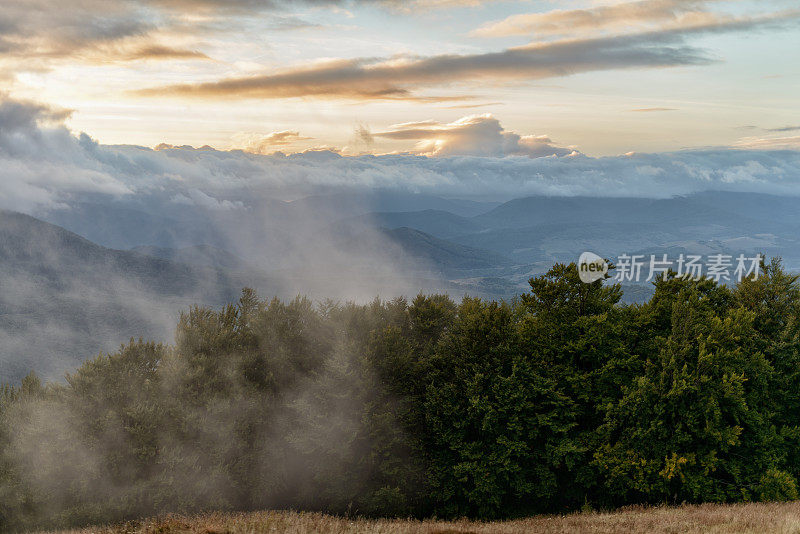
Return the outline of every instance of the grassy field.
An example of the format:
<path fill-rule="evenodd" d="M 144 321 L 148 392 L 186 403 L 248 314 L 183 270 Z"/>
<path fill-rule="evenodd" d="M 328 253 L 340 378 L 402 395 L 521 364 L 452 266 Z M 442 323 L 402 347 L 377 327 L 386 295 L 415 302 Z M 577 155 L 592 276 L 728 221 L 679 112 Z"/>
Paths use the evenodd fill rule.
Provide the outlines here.
<path fill-rule="evenodd" d="M 726 505 L 707 505 L 654 508 L 633 508 L 610 513 L 585 513 L 562 516 L 540 516 L 522 520 L 501 522 L 378 520 L 344 519 L 320 514 L 276 511 L 234 514 L 217 513 L 195 516 L 169 516 L 115 525 L 69 531 L 73 534 L 132 534 L 136 533 L 159 534 L 173 533 L 232 534 L 246 533 L 397 534 L 403 533 L 426 534 L 459 534 L 551 533 L 567 534 L 583 532 L 606 533 L 634 532 L 653 533 L 800 533 L 800 502 L 786 503 L 765 503 Z"/>

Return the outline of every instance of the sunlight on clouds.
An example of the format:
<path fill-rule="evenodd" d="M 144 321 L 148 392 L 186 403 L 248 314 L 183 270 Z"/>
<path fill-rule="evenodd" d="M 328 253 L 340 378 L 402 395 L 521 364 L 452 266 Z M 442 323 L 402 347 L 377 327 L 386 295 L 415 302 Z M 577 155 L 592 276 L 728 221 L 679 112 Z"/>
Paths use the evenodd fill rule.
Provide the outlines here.
<path fill-rule="evenodd" d="M 372 136 L 396 136 L 408 143 L 420 142 L 437 157 L 398 155 L 348 157 L 318 148 L 289 156 L 252 154 L 240 151 L 222 151 L 207 147 L 161 147 L 157 150 L 127 145 L 103 146 L 85 134 L 73 135 L 58 123 L 65 114 L 34 103 L 6 100 L 0 104 L 0 157 L 7 195 L 0 199 L 2 207 L 28 210 L 45 209 L 61 205 L 78 195 L 145 196 L 166 204 L 187 199 L 228 210 L 256 195 L 266 198 L 297 198 L 324 189 L 358 190 L 377 188 L 458 197 L 508 198 L 525 194 L 664 197 L 704 190 L 753 191 L 796 194 L 800 189 L 800 151 L 782 152 L 725 149 L 593 158 L 554 145 L 547 137 L 522 136 L 506 130 L 492 116 L 469 116 L 448 124 L 430 120 L 401 124 Z M 274 139 L 292 137 L 294 132 L 274 134 Z"/>
<path fill-rule="evenodd" d="M 312 137 L 302 136 L 298 131 L 284 130 L 282 131 L 275 131 L 265 135 L 253 133 L 239 133 L 234 135 L 232 139 L 233 148 L 240 148 L 247 152 L 262 154 L 267 154 L 272 153 L 278 150 L 285 150 L 288 148 L 296 148 L 298 142 L 314 139 Z"/>
<path fill-rule="evenodd" d="M 456 83 L 474 85 L 507 81 L 530 81 L 585 73 L 615 70 L 708 65 L 720 61 L 704 49 L 688 44 L 689 38 L 778 27 L 796 23 L 800 16 L 800 10 L 795 10 L 738 17 L 719 16 L 695 17 L 650 31 L 565 39 L 533 43 L 497 51 L 468 54 L 445 54 L 426 56 L 359 57 L 312 63 L 257 75 L 225 77 L 212 81 L 157 85 L 133 91 L 131 95 L 144 97 L 277 99 L 304 97 L 368 101 L 372 100 L 447 101 L 451 96 L 420 97 L 415 92 L 422 87 L 449 87 Z"/>
<path fill-rule="evenodd" d="M 76 110 L 68 125 L 110 143 L 210 145 L 258 152 L 306 150 L 312 144 L 338 148 L 345 153 L 414 151 L 434 155 L 457 153 L 480 137 L 478 125 L 457 126 L 458 110 L 492 111 L 510 130 L 487 135 L 486 153 L 547 152 L 556 149 L 550 142 L 531 140 L 502 145 L 510 131 L 529 132 L 534 125 L 579 145 L 584 153 L 621 153 L 631 150 L 671 149 L 702 144 L 735 145 L 739 140 L 731 129 L 739 124 L 779 121 L 795 93 L 789 73 L 765 86 L 759 80 L 780 71 L 784 51 L 799 47 L 797 2 L 777 0 L 768 3 L 745 0 L 627 0 L 541 3 L 452 0 L 313 2 L 230 0 L 132 0 L 121 3 L 82 0 L 65 9 L 53 0 L 6 0 L 0 6 L 0 90 Z M 442 129 L 406 143 L 389 125 L 430 116 Z M 371 124 L 379 133 L 368 146 L 352 135 L 354 124 Z M 547 78 L 557 81 L 547 88 L 537 81 Z M 765 95 L 753 109 L 754 94 Z M 297 131 L 297 137 L 271 137 Z M 678 108 L 681 113 L 654 113 Z"/>
<path fill-rule="evenodd" d="M 468 116 L 446 124 L 431 120 L 393 125 L 388 131 L 372 133 L 372 136 L 398 140 L 408 140 L 417 142 L 413 152 L 427 156 L 444 156 L 467 155 L 501 157 L 509 155 L 523 155 L 532 157 L 559 156 L 571 154 L 575 149 L 556 147 L 547 136 L 521 136 L 513 132 L 505 131 L 498 120 L 489 114 Z"/>
<path fill-rule="evenodd" d="M 744 138 L 734 145 L 739 148 L 765 150 L 800 150 L 800 136 L 789 136 L 787 137 L 759 138 L 753 137 Z"/>
<path fill-rule="evenodd" d="M 622 2 L 601 5 L 585 9 L 564 10 L 558 9 L 541 13 L 516 14 L 499 21 L 487 23 L 473 31 L 472 35 L 480 37 L 502 37 L 518 35 L 529 35 L 536 38 L 549 37 L 575 37 L 613 31 L 638 31 L 662 28 L 675 28 L 712 23 L 727 20 L 728 17 L 705 10 L 706 5 L 720 2 L 722 0 L 642 0 L 634 2 Z"/>

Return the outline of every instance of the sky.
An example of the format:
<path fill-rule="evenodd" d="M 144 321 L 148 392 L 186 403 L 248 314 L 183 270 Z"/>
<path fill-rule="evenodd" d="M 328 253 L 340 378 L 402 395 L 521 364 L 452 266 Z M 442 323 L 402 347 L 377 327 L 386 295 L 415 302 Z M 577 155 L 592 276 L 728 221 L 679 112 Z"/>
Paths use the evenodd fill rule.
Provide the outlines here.
<path fill-rule="evenodd" d="M 800 7 L 795 0 L 742 1 L 738 0 L 534 0 L 519 2 L 468 0 L 361 1 L 207 0 L 74 0 L 67 9 L 56 0 L 4 0 L 0 6 L 0 90 L 6 99 L 40 103 L 57 116 L 75 136 L 84 131 L 99 144 L 156 147 L 192 145 L 267 154 L 327 149 L 346 155 L 409 153 L 430 157 L 462 156 L 593 157 L 720 147 L 761 150 L 800 148 L 800 69 L 795 56 L 800 47 Z"/>

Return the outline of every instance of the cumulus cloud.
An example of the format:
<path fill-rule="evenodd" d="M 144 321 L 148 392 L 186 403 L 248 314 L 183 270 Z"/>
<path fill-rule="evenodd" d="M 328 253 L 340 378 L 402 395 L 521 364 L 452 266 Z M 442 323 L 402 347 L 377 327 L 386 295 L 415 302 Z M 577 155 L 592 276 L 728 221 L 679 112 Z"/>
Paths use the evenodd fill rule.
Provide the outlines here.
<path fill-rule="evenodd" d="M 387 139 L 416 141 L 415 152 L 421 155 L 442 157 L 464 155 L 500 157 L 511 155 L 524 155 L 533 157 L 552 156 L 562 156 L 570 154 L 575 150 L 554 146 L 547 136 L 524 136 L 504 130 L 499 121 L 490 114 L 468 116 L 446 124 L 435 121 L 427 121 L 396 124 L 386 131 L 373 134 Z"/>
<path fill-rule="evenodd" d="M 18 137 L 25 138 L 36 135 L 39 131 L 39 127 L 51 123 L 59 123 L 69 117 L 72 111 L 63 109 L 59 110 L 43 104 L 34 102 L 10 99 L 0 92 L 0 124 L 2 128 L 0 132 L 3 137 L 0 143 L 0 149 L 7 150 L 14 150 L 11 137 Z"/>
<path fill-rule="evenodd" d="M 430 99 L 442 101 L 443 97 L 422 97 L 413 92 L 420 87 L 482 81 L 494 83 L 505 80 L 532 80 L 605 70 L 706 64 L 713 61 L 704 51 L 685 43 L 688 36 L 739 31 L 789 24 L 800 17 L 800 10 L 752 17 L 741 17 L 722 20 L 696 21 L 689 25 L 640 33 L 542 42 L 495 52 L 459 55 L 453 54 L 424 57 L 365 58 L 341 59 L 297 67 L 259 76 L 235 77 L 210 82 L 166 85 L 133 91 L 135 95 L 156 97 L 171 96 L 209 98 L 284 98 L 301 97 L 367 99 Z"/>
<path fill-rule="evenodd" d="M 15 100 L 0 97 L 0 166 L 3 170 L 3 194 L 0 198 L 0 208 L 30 211 L 37 207 L 58 205 L 67 194 L 91 192 L 109 195 L 120 195 L 130 193 L 130 189 L 112 173 L 106 173 L 92 153 L 98 148 L 89 141 L 88 137 L 76 138 L 60 123 L 69 115 L 69 111 L 56 109 L 34 102 Z"/>

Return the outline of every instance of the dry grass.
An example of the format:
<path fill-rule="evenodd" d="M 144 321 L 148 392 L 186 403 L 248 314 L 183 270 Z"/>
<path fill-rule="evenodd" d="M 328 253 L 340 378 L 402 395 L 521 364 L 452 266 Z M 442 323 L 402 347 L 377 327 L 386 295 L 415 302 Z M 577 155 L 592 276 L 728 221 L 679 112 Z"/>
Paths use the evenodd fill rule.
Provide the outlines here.
<path fill-rule="evenodd" d="M 169 516 L 110 526 L 71 531 L 70 534 L 157 534 L 180 533 L 221 534 L 290 533 L 295 534 L 315 533 L 326 534 L 449 534 L 557 533 L 561 534 L 582 532 L 605 533 L 637 532 L 650 533 L 800 533 L 800 502 L 787 503 L 763 503 L 647 508 L 632 508 L 610 513 L 587 513 L 562 516 L 539 516 L 522 520 L 486 523 L 469 521 L 353 520 L 319 514 L 276 511 L 231 514 L 217 513 L 195 516 Z"/>

